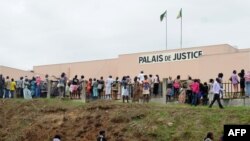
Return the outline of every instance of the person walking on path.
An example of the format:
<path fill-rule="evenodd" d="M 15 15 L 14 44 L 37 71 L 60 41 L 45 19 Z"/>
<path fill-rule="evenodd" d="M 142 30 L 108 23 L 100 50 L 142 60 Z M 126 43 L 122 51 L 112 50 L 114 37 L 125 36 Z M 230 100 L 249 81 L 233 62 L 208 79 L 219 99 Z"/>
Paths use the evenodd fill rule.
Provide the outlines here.
<path fill-rule="evenodd" d="M 221 92 L 220 82 L 219 78 L 216 78 L 216 80 L 213 85 L 213 90 L 214 96 L 213 100 L 210 105 L 209 108 L 212 108 L 212 106 L 216 100 L 218 103 L 220 108 L 223 109 L 223 107 L 220 101 L 220 90 Z"/>

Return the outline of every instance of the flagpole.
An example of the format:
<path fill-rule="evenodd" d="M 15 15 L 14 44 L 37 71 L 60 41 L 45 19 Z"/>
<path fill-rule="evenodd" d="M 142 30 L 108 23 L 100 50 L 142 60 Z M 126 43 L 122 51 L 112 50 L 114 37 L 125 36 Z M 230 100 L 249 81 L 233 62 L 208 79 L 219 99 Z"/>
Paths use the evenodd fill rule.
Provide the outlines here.
<path fill-rule="evenodd" d="M 167 9 L 166 12 L 165 16 L 166 24 L 166 51 L 167 49 L 167 44 L 168 46 L 167 37 Z"/>
<path fill-rule="evenodd" d="M 181 38 L 180 42 L 180 46 L 182 50 L 182 15 L 181 17 L 181 37 L 180 40 Z"/>

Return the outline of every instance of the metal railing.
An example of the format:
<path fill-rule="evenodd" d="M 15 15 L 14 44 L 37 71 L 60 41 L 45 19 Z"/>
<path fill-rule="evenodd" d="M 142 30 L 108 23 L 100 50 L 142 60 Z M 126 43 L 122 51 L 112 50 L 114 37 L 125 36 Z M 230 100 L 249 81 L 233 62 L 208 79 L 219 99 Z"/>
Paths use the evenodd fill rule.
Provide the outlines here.
<path fill-rule="evenodd" d="M 245 92 L 243 92 L 245 91 L 241 92 L 239 87 L 238 90 L 239 91 L 234 91 L 233 84 L 231 83 L 222 83 L 223 85 L 223 99 L 237 99 L 244 98 L 245 96 Z"/>
<path fill-rule="evenodd" d="M 50 81 L 47 86 L 47 88 L 42 89 L 42 93 L 44 93 L 44 96 L 42 97 L 46 97 L 48 96 L 48 92 L 50 97 L 55 97 L 59 96 L 58 87 L 57 88 L 58 81 Z M 133 84 L 129 84 L 128 86 L 129 96 L 130 98 L 133 97 L 133 93 L 134 87 L 133 89 Z M 162 87 L 163 87 L 163 83 L 160 83 L 159 86 L 158 92 L 158 96 L 162 97 L 163 96 L 163 92 Z M 119 84 L 117 96 L 118 99 L 121 99 L 122 95 L 121 97 L 121 92 L 122 86 Z M 105 95 L 105 87 L 104 90 L 103 94 Z M 151 96 L 153 95 L 151 91 Z M 45 85 L 44 87 L 46 87 Z"/>

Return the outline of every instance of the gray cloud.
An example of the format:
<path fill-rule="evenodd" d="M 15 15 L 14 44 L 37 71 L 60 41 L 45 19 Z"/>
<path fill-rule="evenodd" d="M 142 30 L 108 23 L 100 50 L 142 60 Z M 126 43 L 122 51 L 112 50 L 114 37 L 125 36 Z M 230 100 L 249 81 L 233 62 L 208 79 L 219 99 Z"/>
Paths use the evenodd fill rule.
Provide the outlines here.
<path fill-rule="evenodd" d="M 0 48 L 1 52 L 0 63 L 2 65 L 24 69 L 31 69 L 35 65 L 60 63 L 110 58 L 115 58 L 120 54 L 146 51 L 161 50 L 165 49 L 165 22 L 160 22 L 159 17 L 167 8 L 168 12 L 168 49 L 179 48 L 180 26 L 180 20 L 175 19 L 181 7 L 183 10 L 183 43 L 184 47 L 188 47 L 226 43 L 236 45 L 240 48 L 248 48 L 248 36 L 250 33 L 250 21 L 249 17 L 250 13 L 250 2 L 246 0 L 237 1 L 233 0 L 200 0 L 202 1 L 192 0 L 187 1 L 179 0 L 160 0 L 156 1 L 150 0 L 86 0 L 76 0 L 72 1 L 62 0 L 45 0 L 41 1 L 35 0 L 10 0 L 6 1 L 0 1 Z"/>

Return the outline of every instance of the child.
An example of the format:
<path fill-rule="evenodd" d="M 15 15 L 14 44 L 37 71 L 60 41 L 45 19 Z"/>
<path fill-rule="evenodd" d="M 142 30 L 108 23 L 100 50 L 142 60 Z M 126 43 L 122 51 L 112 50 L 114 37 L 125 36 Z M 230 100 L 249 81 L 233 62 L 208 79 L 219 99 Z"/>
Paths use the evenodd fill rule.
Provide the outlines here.
<path fill-rule="evenodd" d="M 148 103 L 149 101 L 150 90 L 150 86 L 147 75 L 144 75 L 143 88 L 142 95 L 143 93 L 143 103 L 146 102 Z"/>
<path fill-rule="evenodd" d="M 70 87 L 71 83 L 69 81 L 68 84 L 66 86 L 66 95 L 64 96 L 69 97 L 71 96 Z"/>
<path fill-rule="evenodd" d="M 69 87 L 70 95 L 70 99 L 73 99 L 74 97 L 74 87 L 73 83 L 70 83 Z"/>
<path fill-rule="evenodd" d="M 173 89 L 169 87 L 167 88 L 166 99 L 166 103 L 171 100 L 172 90 Z"/>

